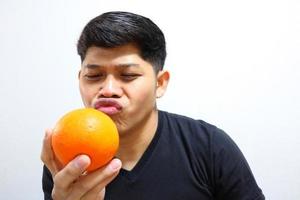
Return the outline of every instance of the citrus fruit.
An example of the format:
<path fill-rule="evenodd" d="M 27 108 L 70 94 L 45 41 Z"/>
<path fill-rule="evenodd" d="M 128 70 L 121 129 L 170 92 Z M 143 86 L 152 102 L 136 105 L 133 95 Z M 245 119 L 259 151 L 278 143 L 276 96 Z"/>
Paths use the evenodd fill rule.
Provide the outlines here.
<path fill-rule="evenodd" d="M 87 169 L 87 172 L 92 171 L 108 163 L 114 156 L 118 148 L 119 142 L 119 135 L 116 126 L 109 116 L 95 109 L 89 108 L 85 108 L 81 109 L 77 109 L 67 113 L 59 120 L 54 128 L 52 138 L 52 147 L 55 155 L 60 163 L 64 166 L 78 155 L 84 154 L 90 157 L 91 163 Z"/>

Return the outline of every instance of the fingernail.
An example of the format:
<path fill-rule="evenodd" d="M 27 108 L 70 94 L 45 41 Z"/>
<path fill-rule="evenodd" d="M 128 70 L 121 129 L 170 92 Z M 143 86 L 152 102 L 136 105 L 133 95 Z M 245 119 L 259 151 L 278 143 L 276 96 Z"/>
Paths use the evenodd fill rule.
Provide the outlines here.
<path fill-rule="evenodd" d="M 88 156 L 84 155 L 79 155 L 81 156 L 76 157 L 74 161 L 74 166 L 79 169 L 83 169 L 82 170 L 86 169 L 90 162 L 90 160 Z"/>
<path fill-rule="evenodd" d="M 111 169 L 115 172 L 116 171 L 118 171 L 121 167 L 122 164 L 120 160 L 118 159 L 114 159 L 110 164 Z"/>

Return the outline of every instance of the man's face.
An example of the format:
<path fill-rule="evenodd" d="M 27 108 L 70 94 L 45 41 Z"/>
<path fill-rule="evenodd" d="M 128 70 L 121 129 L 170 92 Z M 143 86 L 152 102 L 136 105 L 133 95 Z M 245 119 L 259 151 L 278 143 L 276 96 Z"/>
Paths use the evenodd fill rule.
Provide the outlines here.
<path fill-rule="evenodd" d="M 120 135 L 141 126 L 156 109 L 156 99 L 157 95 L 161 96 L 163 92 L 161 88 L 159 89 L 159 82 L 155 73 L 151 64 L 142 59 L 139 54 L 139 49 L 132 45 L 126 45 L 114 48 L 110 48 L 90 47 L 83 62 L 79 76 L 79 81 L 80 91 L 84 105 L 87 107 L 95 108 L 109 115 L 117 125 Z"/>

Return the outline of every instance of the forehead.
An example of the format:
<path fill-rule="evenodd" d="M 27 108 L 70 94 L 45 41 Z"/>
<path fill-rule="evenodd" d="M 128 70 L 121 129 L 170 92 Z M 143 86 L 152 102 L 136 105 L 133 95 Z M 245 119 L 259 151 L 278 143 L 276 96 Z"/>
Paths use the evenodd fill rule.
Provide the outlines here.
<path fill-rule="evenodd" d="M 108 48 L 92 46 L 93 47 L 88 48 L 83 64 L 98 64 L 105 65 L 106 63 L 110 64 L 123 62 L 127 63 L 128 62 L 147 62 L 141 58 L 139 49 L 133 45 L 129 44 L 130 45 L 126 45 L 118 47 L 112 48 Z"/>

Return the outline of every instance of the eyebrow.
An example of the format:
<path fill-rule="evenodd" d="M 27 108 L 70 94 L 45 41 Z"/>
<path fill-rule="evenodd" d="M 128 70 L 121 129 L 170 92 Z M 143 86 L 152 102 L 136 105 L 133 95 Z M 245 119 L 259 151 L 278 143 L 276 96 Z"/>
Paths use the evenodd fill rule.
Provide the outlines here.
<path fill-rule="evenodd" d="M 112 66 L 123 68 L 135 67 L 139 67 L 140 66 L 139 64 L 131 63 L 127 63 L 123 64 L 119 64 L 115 65 Z M 92 64 L 87 64 L 83 66 L 90 69 L 100 68 L 105 67 L 104 65 Z"/>

